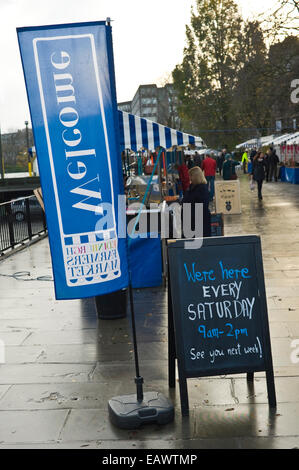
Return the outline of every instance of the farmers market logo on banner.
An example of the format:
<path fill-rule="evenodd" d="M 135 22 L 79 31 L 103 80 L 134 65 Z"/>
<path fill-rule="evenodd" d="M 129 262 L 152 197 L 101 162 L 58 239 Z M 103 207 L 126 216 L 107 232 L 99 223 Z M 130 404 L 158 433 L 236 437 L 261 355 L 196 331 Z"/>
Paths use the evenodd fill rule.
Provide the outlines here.
<path fill-rule="evenodd" d="M 48 226 L 56 293 L 57 298 L 76 298 L 92 296 L 115 291 L 127 286 L 126 239 L 118 239 L 118 196 L 122 191 L 119 143 L 116 130 L 117 116 L 111 33 L 111 28 L 103 22 L 82 24 L 18 29 L 18 35 L 30 108 Z M 106 208 L 108 204 L 110 209 L 108 218 Z"/>

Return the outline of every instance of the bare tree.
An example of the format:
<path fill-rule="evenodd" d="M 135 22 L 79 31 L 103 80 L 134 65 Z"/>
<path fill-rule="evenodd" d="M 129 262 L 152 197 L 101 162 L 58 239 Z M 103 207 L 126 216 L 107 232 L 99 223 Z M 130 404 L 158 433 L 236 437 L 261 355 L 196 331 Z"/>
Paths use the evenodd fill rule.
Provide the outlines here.
<path fill-rule="evenodd" d="M 258 18 L 258 20 L 261 24 L 265 35 L 270 43 L 275 43 L 278 39 L 282 39 L 288 35 L 294 35 L 298 34 L 299 28 L 299 4 L 298 0 L 277 0 L 272 9 L 261 14 Z"/>

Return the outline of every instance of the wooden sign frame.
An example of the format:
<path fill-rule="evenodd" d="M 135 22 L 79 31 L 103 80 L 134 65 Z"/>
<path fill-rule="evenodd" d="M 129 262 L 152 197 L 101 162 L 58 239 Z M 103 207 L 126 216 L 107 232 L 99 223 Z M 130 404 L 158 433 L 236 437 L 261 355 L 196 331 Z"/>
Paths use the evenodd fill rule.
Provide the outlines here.
<path fill-rule="evenodd" d="M 175 362 L 177 358 L 178 366 L 181 406 L 182 415 L 186 417 L 189 413 L 189 407 L 187 383 L 188 378 L 247 373 L 247 381 L 253 381 L 254 376 L 254 372 L 265 371 L 269 406 L 276 409 L 276 398 L 272 357 L 265 287 L 260 237 L 252 235 L 247 236 L 223 237 L 203 238 L 203 247 L 221 246 L 228 245 L 252 244 L 254 248 L 257 289 L 260 301 L 260 317 L 262 333 L 262 339 L 264 347 L 264 364 L 260 367 L 235 367 L 228 369 L 211 367 L 210 371 L 191 372 L 186 371 L 184 358 L 183 339 L 183 321 L 182 316 L 179 310 L 180 300 L 180 286 L 176 275 L 171 271 L 174 258 L 178 249 L 184 249 L 184 243 L 188 240 L 168 240 L 167 246 L 168 250 L 168 367 L 169 387 L 174 389 L 176 381 Z"/>
<path fill-rule="evenodd" d="M 236 180 L 219 180 L 215 181 L 215 200 L 216 212 L 221 213 L 228 215 L 241 214 L 241 203 L 240 186 L 240 182 L 237 178 Z"/>
<path fill-rule="evenodd" d="M 45 212 L 44 203 L 43 198 L 42 191 L 41 187 L 34 189 L 34 194 L 36 197 L 44 212 Z"/>

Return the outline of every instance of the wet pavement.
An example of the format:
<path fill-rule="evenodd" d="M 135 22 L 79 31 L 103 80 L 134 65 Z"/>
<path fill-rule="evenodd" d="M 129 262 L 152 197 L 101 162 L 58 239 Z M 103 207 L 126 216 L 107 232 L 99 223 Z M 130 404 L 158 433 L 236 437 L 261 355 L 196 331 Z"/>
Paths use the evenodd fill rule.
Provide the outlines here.
<path fill-rule="evenodd" d="M 170 397 L 175 406 L 175 421 L 165 426 L 147 425 L 135 431 L 120 430 L 110 423 L 107 410 L 108 399 L 121 394 L 135 393 L 133 351 L 129 316 L 120 320 L 98 320 L 93 299 L 64 301 L 55 301 L 53 282 L 45 280 L 30 280 L 25 274 L 21 280 L 6 276 L 21 271 L 29 271 L 31 279 L 52 275 L 48 241 L 44 239 L 0 262 L 0 338 L 5 344 L 5 363 L 0 364 L 0 448 L 62 448 L 141 449 L 288 448 L 299 447 L 299 186 L 283 183 L 265 183 L 263 191 L 263 201 L 258 201 L 257 194 L 250 191 L 248 177 L 241 174 L 242 214 L 225 216 L 225 235 L 242 234 L 260 234 L 262 241 L 266 288 L 277 399 L 278 405 L 276 411 L 268 408 L 265 373 L 256 373 L 253 385 L 247 382 L 245 374 L 188 380 L 190 416 L 181 418 L 179 388 L 172 390 L 168 389 L 167 292 L 165 288 L 134 290 L 141 373 L 145 379 L 144 391 L 159 391 Z"/>

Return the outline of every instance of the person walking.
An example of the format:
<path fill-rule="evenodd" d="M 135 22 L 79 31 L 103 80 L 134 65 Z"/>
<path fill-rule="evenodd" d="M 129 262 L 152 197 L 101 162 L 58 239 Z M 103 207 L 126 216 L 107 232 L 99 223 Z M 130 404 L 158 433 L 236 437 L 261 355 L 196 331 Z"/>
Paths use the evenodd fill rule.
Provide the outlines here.
<path fill-rule="evenodd" d="M 215 187 L 214 185 L 215 181 L 216 167 L 216 160 L 212 158 L 209 154 L 206 154 L 204 159 L 202 163 L 202 168 L 200 168 L 204 171 L 204 175 L 206 179 L 208 185 L 210 198 L 210 201 L 213 201 L 215 191 Z"/>
<path fill-rule="evenodd" d="M 242 161 L 243 171 L 245 175 L 247 172 L 247 167 L 249 159 L 248 158 L 247 150 L 245 150 L 244 154 L 243 152 L 241 163 Z"/>
<path fill-rule="evenodd" d="M 182 203 L 184 204 L 187 203 L 191 204 L 191 230 L 195 232 L 196 210 L 196 203 L 203 203 L 203 237 L 211 237 L 211 216 L 209 208 L 209 194 L 207 181 L 201 169 L 195 166 L 189 170 L 189 174 L 191 182 L 191 184 L 189 188 L 184 195 Z"/>
<path fill-rule="evenodd" d="M 262 188 L 263 182 L 265 179 L 267 169 L 267 165 L 265 157 L 265 154 L 262 152 L 258 152 L 255 156 L 253 162 L 253 168 L 252 173 L 253 179 L 257 182 L 258 192 L 258 196 L 259 200 L 262 200 Z"/>
<path fill-rule="evenodd" d="M 225 161 L 223 165 L 223 180 L 233 180 L 237 179 L 235 168 L 239 163 L 240 162 L 235 161 L 232 159 L 232 155 L 228 153 L 225 157 Z"/>

